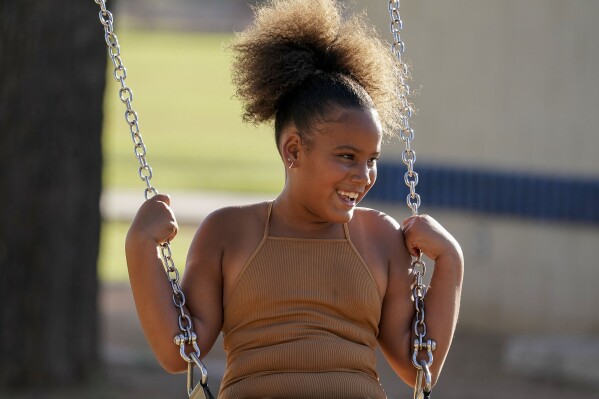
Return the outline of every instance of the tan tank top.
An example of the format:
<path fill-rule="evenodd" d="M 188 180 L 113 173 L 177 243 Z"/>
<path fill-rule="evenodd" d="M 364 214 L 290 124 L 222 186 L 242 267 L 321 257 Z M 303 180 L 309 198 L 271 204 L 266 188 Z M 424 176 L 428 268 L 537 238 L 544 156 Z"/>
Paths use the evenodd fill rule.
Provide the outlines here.
<path fill-rule="evenodd" d="M 270 202 L 263 239 L 240 273 L 228 298 L 225 298 L 223 330 L 227 364 L 218 399 L 261 398 L 386 398 L 379 382 L 376 367 L 375 349 L 382 304 L 373 275 L 350 240 L 348 226 L 344 225 L 345 239 L 306 239 L 275 237 L 269 236 L 269 224 L 272 207 Z"/>

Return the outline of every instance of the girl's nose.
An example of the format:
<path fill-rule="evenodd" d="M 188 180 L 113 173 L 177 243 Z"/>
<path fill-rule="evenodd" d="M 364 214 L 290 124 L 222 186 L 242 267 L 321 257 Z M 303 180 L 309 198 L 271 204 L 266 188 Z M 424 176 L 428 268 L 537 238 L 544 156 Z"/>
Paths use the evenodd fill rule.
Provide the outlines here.
<path fill-rule="evenodd" d="M 352 171 L 352 181 L 362 184 L 366 185 L 370 185 L 372 181 L 373 175 L 374 174 L 371 168 L 366 164 L 358 164 Z"/>

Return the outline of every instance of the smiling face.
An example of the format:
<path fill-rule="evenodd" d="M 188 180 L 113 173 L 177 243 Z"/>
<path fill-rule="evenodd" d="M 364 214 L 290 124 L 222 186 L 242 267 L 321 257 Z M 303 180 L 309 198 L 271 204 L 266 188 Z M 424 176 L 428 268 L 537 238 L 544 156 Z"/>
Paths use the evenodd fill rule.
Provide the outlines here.
<path fill-rule="evenodd" d="M 287 188 L 294 199 L 314 221 L 337 223 L 346 223 L 352 218 L 355 207 L 366 194 L 375 182 L 377 174 L 376 163 L 380 155 L 382 131 L 378 115 L 374 109 L 339 109 L 330 113 L 326 122 L 319 125 L 317 130 L 310 135 L 309 143 L 299 143 L 296 148 L 292 146 L 282 149 L 289 152 L 282 155 L 293 161 L 294 165 L 288 172 Z"/>

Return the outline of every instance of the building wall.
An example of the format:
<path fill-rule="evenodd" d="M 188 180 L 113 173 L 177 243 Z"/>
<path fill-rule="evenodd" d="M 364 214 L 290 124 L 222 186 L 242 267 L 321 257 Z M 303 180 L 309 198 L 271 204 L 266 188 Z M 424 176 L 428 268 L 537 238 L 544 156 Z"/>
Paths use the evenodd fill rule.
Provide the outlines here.
<path fill-rule="evenodd" d="M 402 37 L 406 43 L 405 57 L 413 66 L 413 88 L 420 92 L 413 100 L 419 112 L 413 123 L 416 130 L 416 149 L 422 162 L 438 162 L 471 166 L 481 166 L 510 170 L 535 171 L 574 177 L 581 176 L 599 177 L 599 156 L 595 153 L 599 145 L 596 118 L 599 107 L 599 25 L 594 22 L 599 16 L 599 2 L 592 0 L 506 0 L 502 1 L 482 0 L 422 0 L 414 1 L 402 0 L 401 10 L 404 27 Z M 379 28 L 382 38 L 390 40 L 386 5 L 374 7 L 370 1 L 357 1 L 368 4 L 368 13 Z"/>

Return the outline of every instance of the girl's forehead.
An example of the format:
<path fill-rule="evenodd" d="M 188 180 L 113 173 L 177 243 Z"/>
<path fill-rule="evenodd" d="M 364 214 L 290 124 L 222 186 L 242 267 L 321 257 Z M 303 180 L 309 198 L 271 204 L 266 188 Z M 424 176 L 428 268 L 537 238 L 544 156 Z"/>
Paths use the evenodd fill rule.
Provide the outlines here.
<path fill-rule="evenodd" d="M 334 107 L 327 113 L 327 117 L 325 119 L 325 123 L 342 123 L 350 121 L 355 121 L 359 120 L 364 121 L 369 121 L 376 124 L 380 125 L 380 118 L 378 113 L 376 109 L 372 108 L 352 108 Z"/>
<path fill-rule="evenodd" d="M 339 109 L 331 112 L 326 119 L 317 129 L 323 133 L 315 135 L 326 141 L 337 141 L 342 140 L 373 142 L 380 142 L 382 138 L 382 126 L 376 110 L 372 109 Z"/>

